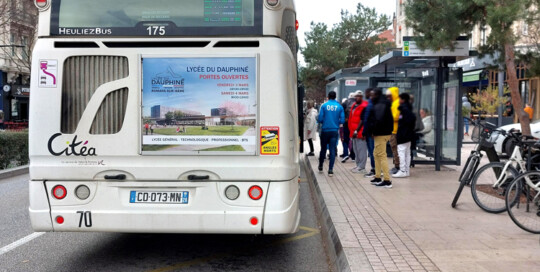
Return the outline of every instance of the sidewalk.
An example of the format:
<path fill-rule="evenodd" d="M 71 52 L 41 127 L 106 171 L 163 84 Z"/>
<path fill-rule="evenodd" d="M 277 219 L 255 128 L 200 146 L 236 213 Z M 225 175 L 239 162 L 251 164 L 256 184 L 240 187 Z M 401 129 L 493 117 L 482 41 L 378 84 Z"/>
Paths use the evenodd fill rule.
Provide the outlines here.
<path fill-rule="evenodd" d="M 368 179 L 359 174 L 354 174 L 348 170 L 354 166 L 353 162 L 341 163 L 338 159 L 334 168 L 334 177 L 327 177 L 328 160 L 325 161 L 324 172 L 317 172 L 318 152 L 315 157 L 307 157 L 305 163 L 315 197 L 319 203 L 323 203 L 320 214 L 329 214 L 328 220 L 321 219 L 324 228 L 329 230 L 330 249 L 334 249 L 337 256 L 334 265 L 340 270 L 363 271 L 534 271 L 540 269 L 540 236 L 531 234 L 520 229 L 511 220 L 506 213 L 498 214 L 488 214 L 477 207 L 471 196 L 469 186 L 464 190 L 456 208 L 451 208 L 450 204 L 457 189 L 459 172 L 446 166 L 441 172 L 434 172 L 434 166 L 419 166 L 411 169 L 411 177 L 404 179 L 393 179 L 393 189 L 377 188 L 370 184 Z M 469 152 L 464 150 L 462 155 L 466 158 Z M 465 146 L 468 150 L 474 146 Z"/>

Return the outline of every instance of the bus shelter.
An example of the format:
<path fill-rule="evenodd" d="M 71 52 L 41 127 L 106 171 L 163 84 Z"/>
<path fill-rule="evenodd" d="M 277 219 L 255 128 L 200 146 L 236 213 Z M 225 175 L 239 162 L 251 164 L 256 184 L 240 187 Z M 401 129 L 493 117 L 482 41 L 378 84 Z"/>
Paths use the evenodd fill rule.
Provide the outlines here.
<path fill-rule="evenodd" d="M 413 163 L 418 164 L 428 164 L 435 165 L 436 171 L 440 170 L 442 165 L 459 165 L 461 161 L 461 149 L 463 137 L 463 126 L 461 95 L 460 89 L 462 78 L 462 69 L 458 67 L 449 67 L 450 63 L 456 63 L 456 57 L 402 57 L 402 51 L 392 51 L 381 57 L 377 57 L 377 61 L 370 61 L 369 65 L 357 69 L 357 76 L 369 79 L 368 85 L 373 88 L 378 87 L 385 89 L 391 87 L 399 87 L 400 93 L 410 93 L 414 98 L 413 105 L 414 111 L 421 120 L 425 128 L 418 133 L 419 139 L 413 152 Z"/>

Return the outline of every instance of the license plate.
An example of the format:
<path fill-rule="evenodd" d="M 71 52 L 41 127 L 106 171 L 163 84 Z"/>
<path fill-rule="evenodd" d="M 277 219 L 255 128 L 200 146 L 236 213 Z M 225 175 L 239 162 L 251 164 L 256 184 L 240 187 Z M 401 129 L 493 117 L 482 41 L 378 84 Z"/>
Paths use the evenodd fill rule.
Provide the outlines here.
<path fill-rule="evenodd" d="M 130 191 L 130 203 L 154 203 L 161 204 L 159 203 L 168 204 L 188 204 L 189 196 L 189 192 L 185 191 L 167 192 L 159 192 L 137 191 Z"/>

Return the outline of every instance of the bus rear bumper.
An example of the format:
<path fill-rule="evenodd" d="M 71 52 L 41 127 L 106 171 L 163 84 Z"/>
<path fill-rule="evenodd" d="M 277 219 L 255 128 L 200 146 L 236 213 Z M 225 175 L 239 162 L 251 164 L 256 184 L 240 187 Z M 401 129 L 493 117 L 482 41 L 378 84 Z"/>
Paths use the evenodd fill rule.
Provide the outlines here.
<path fill-rule="evenodd" d="M 282 182 L 147 182 L 134 181 L 118 182 L 94 181 L 30 181 L 30 217 L 34 231 L 79 232 L 115 232 L 138 233 L 214 233 L 247 234 L 282 234 L 296 232 L 301 215 L 298 209 L 298 180 L 293 180 Z M 130 193 L 133 191 L 159 192 L 164 191 L 189 191 L 189 199 L 188 204 L 130 203 Z M 240 196 L 233 202 L 225 197 L 224 190 L 229 185 L 237 186 L 240 190 Z M 91 194 L 87 200 L 81 200 L 76 197 L 74 191 L 80 184 L 90 188 Z M 52 196 L 52 188 L 59 184 L 65 186 L 68 195 L 59 201 Z M 258 200 L 250 199 L 247 192 L 253 184 L 263 188 L 263 197 Z"/>

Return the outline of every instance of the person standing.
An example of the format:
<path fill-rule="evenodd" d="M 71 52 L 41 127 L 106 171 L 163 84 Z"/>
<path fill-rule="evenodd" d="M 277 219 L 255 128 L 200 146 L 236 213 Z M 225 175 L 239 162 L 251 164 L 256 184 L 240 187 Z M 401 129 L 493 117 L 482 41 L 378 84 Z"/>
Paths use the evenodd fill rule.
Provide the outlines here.
<path fill-rule="evenodd" d="M 526 104 L 526 108 L 525 106 L 524 110 L 529 116 L 530 121 L 532 121 L 533 120 L 534 110 L 529 104 Z"/>
<path fill-rule="evenodd" d="M 369 88 L 365 90 L 365 99 L 368 101 L 368 105 L 364 111 L 364 114 L 362 119 L 364 124 L 363 128 L 362 135 L 366 140 L 367 149 L 370 160 L 371 169 L 369 173 L 368 173 L 363 177 L 369 178 L 373 178 L 375 175 L 375 169 L 374 146 L 374 141 L 373 137 L 371 133 L 372 128 L 369 125 L 368 121 L 373 108 L 372 97 L 373 92 L 373 88 Z"/>
<path fill-rule="evenodd" d="M 148 135 L 149 129 L 149 125 L 147 122 L 145 125 L 145 131 L 146 135 Z"/>
<path fill-rule="evenodd" d="M 353 173 L 357 173 L 366 174 L 367 172 L 365 168 L 367 160 L 367 145 L 362 133 L 363 131 L 363 118 L 365 114 L 365 110 L 368 106 L 368 102 L 363 100 L 364 93 L 360 90 L 355 93 L 356 103 L 352 106 L 349 117 L 349 124 L 350 136 L 353 150 L 355 154 L 356 158 L 355 157 L 356 166 L 352 170 Z"/>
<path fill-rule="evenodd" d="M 319 161 L 318 170 L 322 172 L 326 153 L 328 147 L 330 154 L 328 176 L 332 178 L 335 159 L 340 125 L 344 124 L 345 120 L 344 108 L 336 101 L 336 92 L 330 91 L 328 95 L 328 102 L 322 105 L 320 111 L 318 118 L 318 122 L 322 124 L 320 137 L 321 139 L 321 149 L 319 157 Z"/>
<path fill-rule="evenodd" d="M 410 101 L 411 109 L 416 119 L 416 122 L 414 130 L 415 132 L 415 137 L 414 139 L 411 143 L 411 152 L 410 167 L 414 167 L 415 166 L 414 161 L 414 157 L 416 157 L 417 153 L 416 154 L 417 144 L 417 143 L 419 139 L 417 132 L 424 130 L 424 126 L 421 117 L 420 119 L 419 111 L 416 110 L 414 106 L 414 97 L 412 94 L 408 94 L 410 95 Z"/>
<path fill-rule="evenodd" d="M 400 168 L 400 160 L 399 155 L 397 149 L 397 141 L 396 136 L 398 128 L 398 123 L 400 114 L 398 109 L 400 104 L 399 99 L 399 91 L 398 87 L 393 87 L 388 89 L 392 98 L 391 110 L 393 118 L 393 129 L 390 141 L 391 151 L 392 149 L 394 168 L 390 171 L 392 175 L 398 172 Z"/>
<path fill-rule="evenodd" d="M 373 108 L 369 116 L 368 125 L 370 129 L 370 132 L 374 139 L 375 174 L 375 176 L 371 183 L 379 187 L 392 188 L 392 184 L 390 176 L 389 168 L 386 156 L 386 146 L 391 137 L 393 129 L 393 119 L 390 100 L 383 96 L 382 88 L 376 88 L 372 95 Z M 384 176 L 380 176 L 382 172 Z"/>
<path fill-rule="evenodd" d="M 314 102 L 312 101 L 308 101 L 307 103 L 307 107 L 306 116 L 304 120 L 304 137 L 308 142 L 310 150 L 310 152 L 306 155 L 309 156 L 314 156 L 314 149 L 313 140 L 316 139 L 317 125 L 317 119 L 318 113 L 316 109 L 314 107 Z"/>
<path fill-rule="evenodd" d="M 352 146 L 349 129 L 348 120 L 352 106 L 356 103 L 355 97 L 355 93 L 351 92 L 348 97 L 344 102 L 343 100 L 342 106 L 344 110 L 345 118 L 345 122 L 343 126 L 343 134 L 342 141 L 343 153 L 340 157 L 342 158 L 341 162 L 343 163 L 350 159 L 354 160 L 355 158 L 354 150 L 351 148 Z"/>
<path fill-rule="evenodd" d="M 469 136 L 469 118 L 472 108 L 471 104 L 466 96 L 463 96 L 462 99 L 462 110 L 464 123 L 465 127 L 465 131 L 464 135 L 467 136 Z"/>
<path fill-rule="evenodd" d="M 416 117 L 412 111 L 412 107 L 410 103 L 410 97 L 408 93 L 404 93 L 399 96 L 400 98 L 400 103 L 399 110 L 400 114 L 398 124 L 398 130 L 396 136 L 398 146 L 397 146 L 400 162 L 400 170 L 396 173 L 391 176 L 397 178 L 402 178 L 410 176 L 410 162 L 411 158 L 410 151 L 411 144 L 415 139 L 415 131 Z"/>

